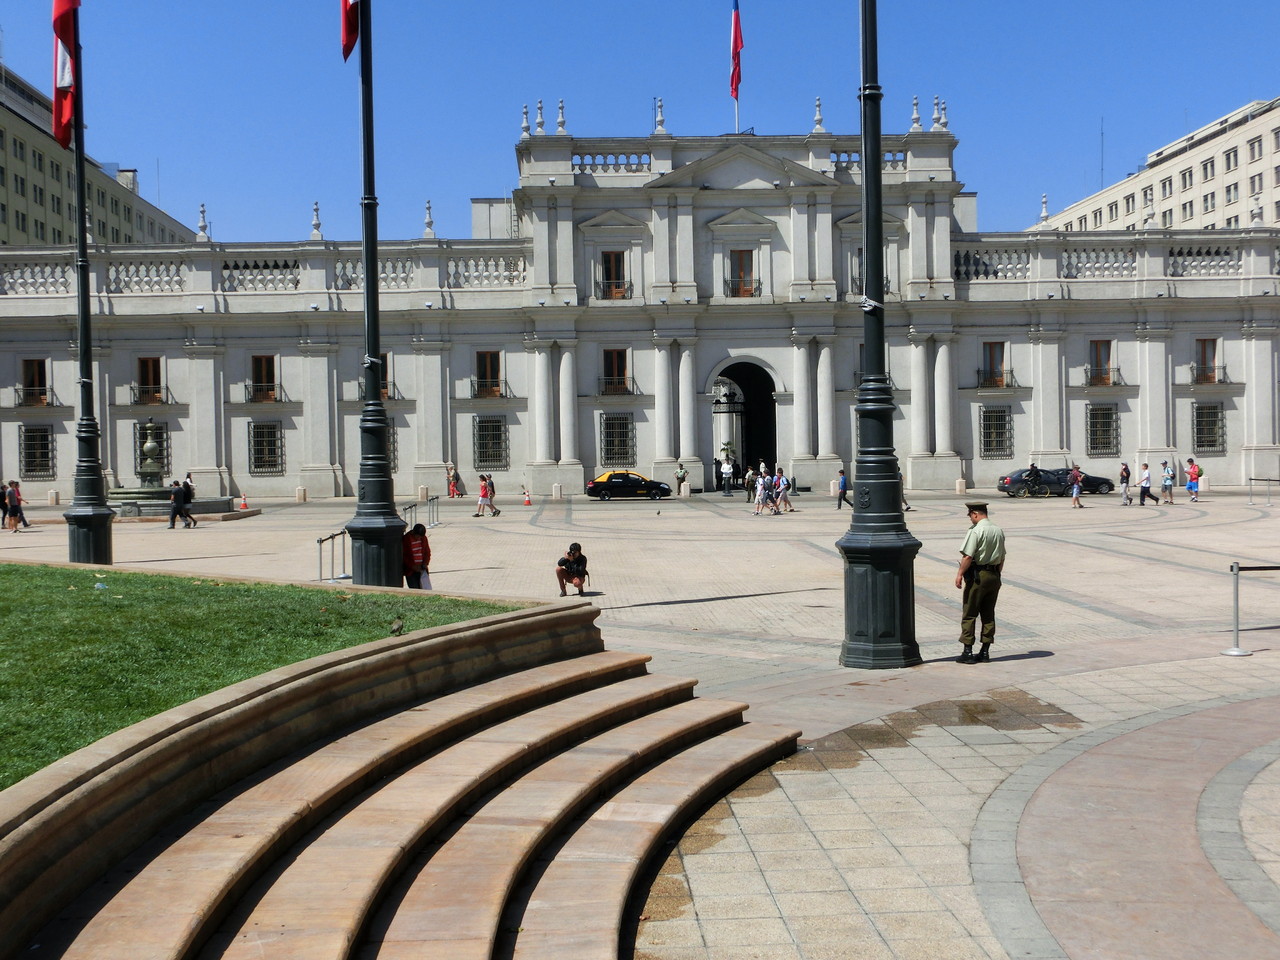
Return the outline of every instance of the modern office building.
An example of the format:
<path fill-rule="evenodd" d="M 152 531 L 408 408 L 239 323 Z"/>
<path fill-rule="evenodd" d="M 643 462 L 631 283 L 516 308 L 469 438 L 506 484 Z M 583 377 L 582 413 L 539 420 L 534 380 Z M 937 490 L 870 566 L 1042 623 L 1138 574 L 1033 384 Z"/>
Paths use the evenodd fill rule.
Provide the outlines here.
<path fill-rule="evenodd" d="M 1156 229 L 1236 229 L 1280 225 L 1280 108 L 1280 99 L 1254 101 L 1148 155 L 1144 168 L 1051 216 L 1046 213 L 1038 227 L 1067 232 Z"/>
<path fill-rule="evenodd" d="M 860 139 L 813 124 L 807 134 L 673 137 L 659 118 L 649 137 L 585 138 L 570 135 L 561 113 L 552 130 L 539 109 L 515 144 L 518 181 L 509 198 L 473 201 L 473 239 L 419 238 L 380 246 L 382 391 L 392 424 L 392 467 L 401 497 L 424 485 L 440 490 L 450 463 L 474 491 L 476 473 L 494 473 L 500 489 L 577 492 L 603 469 L 629 468 L 667 480 L 682 461 L 697 487 L 712 487 L 717 457 L 777 465 L 819 490 L 854 458 L 863 345 Z M 1231 229 L 976 233 L 976 198 L 959 181 L 952 161 L 958 142 L 936 106 L 933 119 L 883 137 L 888 363 L 896 401 L 895 442 L 908 487 L 952 491 L 959 480 L 990 494 L 1000 476 L 1033 460 L 1115 477 L 1119 464 L 1196 456 L 1216 484 L 1276 475 L 1280 231 L 1250 223 Z M 92 255 L 92 297 L 103 459 L 111 484 L 134 485 L 144 423 L 157 424 L 170 473 L 192 471 L 204 493 L 350 495 L 358 476 L 365 278 L 357 243 L 325 241 L 317 228 L 309 241 L 255 244 L 98 245 Z M 72 490 L 77 366 L 72 263 L 65 247 L 0 250 L 0 321 L 8 347 L 0 362 L 0 473 L 30 480 L 29 490 Z"/>
<path fill-rule="evenodd" d="M 50 99 L 14 73 L 0 69 L 0 245 L 50 244 L 55 245 L 74 244 L 75 176 L 71 153 L 54 140 L 51 133 L 51 104 Z M 117 245 L 191 242 L 196 233 L 138 195 L 138 172 L 85 160 L 91 226 L 90 235 L 95 243 Z"/>

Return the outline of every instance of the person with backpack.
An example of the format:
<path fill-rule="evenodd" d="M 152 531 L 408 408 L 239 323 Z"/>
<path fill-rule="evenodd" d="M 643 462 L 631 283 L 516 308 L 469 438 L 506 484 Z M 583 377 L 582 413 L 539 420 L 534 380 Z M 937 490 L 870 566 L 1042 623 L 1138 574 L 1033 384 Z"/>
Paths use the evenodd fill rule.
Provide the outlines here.
<path fill-rule="evenodd" d="M 1204 472 L 1200 466 L 1195 463 L 1194 458 L 1188 458 L 1186 471 L 1188 478 L 1186 485 L 1186 490 L 1190 496 L 1191 502 L 1198 502 L 1199 483 L 1200 479 L 1204 476 Z"/>
<path fill-rule="evenodd" d="M 1069 475 L 1069 481 L 1073 508 L 1084 508 L 1080 502 L 1080 498 L 1083 482 L 1083 475 L 1078 466 L 1074 464 Z"/>
<path fill-rule="evenodd" d="M 1174 468 L 1170 466 L 1168 460 L 1162 460 L 1161 499 L 1161 504 L 1174 504 L 1173 495 L 1174 484 L 1176 473 Z"/>
<path fill-rule="evenodd" d="M 782 467 L 778 467 L 775 485 L 777 492 L 777 502 L 781 512 L 794 512 L 794 508 L 791 504 L 789 495 L 792 484 L 792 480 L 784 475 Z"/>

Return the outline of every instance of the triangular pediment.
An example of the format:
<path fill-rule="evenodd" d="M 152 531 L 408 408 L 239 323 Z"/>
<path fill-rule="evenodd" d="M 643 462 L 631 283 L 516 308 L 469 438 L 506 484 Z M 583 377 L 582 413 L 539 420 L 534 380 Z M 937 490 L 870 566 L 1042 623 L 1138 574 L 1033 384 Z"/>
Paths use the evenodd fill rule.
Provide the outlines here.
<path fill-rule="evenodd" d="M 721 190 L 734 189 L 772 189 L 777 184 L 837 187 L 836 181 L 791 160 L 773 156 L 749 145 L 739 143 L 730 146 L 710 156 L 698 159 L 660 177 L 646 185 L 648 189 L 666 189 L 678 187 L 695 187 Z"/>
<path fill-rule="evenodd" d="M 774 224 L 770 219 L 745 208 L 738 208 L 711 221 L 706 225 L 711 229 L 730 227 L 773 228 Z"/>
<path fill-rule="evenodd" d="M 851 228 L 855 227 L 860 229 L 863 223 L 863 213 L 860 211 L 847 217 L 843 218 L 836 223 L 837 228 Z M 889 224 L 901 225 L 905 223 L 903 219 L 892 214 L 886 211 L 882 211 L 882 222 Z"/>
<path fill-rule="evenodd" d="M 580 229 L 587 230 L 606 228 L 620 228 L 632 230 L 647 230 L 647 224 L 618 210 L 614 209 L 603 212 L 579 224 Z"/>

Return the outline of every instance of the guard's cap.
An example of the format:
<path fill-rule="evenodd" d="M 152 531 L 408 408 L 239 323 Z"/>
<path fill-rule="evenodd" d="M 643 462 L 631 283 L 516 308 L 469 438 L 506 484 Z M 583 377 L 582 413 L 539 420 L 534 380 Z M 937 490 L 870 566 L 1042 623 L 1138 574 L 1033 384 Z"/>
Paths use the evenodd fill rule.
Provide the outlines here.
<path fill-rule="evenodd" d="M 972 501 L 965 503 L 966 508 L 966 512 L 974 510 L 979 510 L 983 512 L 988 512 L 988 502 L 984 501 Z"/>
<path fill-rule="evenodd" d="M 1168 463 L 1168 461 L 1166 460 L 1162 460 L 1160 461 L 1162 465 L 1167 465 Z"/>

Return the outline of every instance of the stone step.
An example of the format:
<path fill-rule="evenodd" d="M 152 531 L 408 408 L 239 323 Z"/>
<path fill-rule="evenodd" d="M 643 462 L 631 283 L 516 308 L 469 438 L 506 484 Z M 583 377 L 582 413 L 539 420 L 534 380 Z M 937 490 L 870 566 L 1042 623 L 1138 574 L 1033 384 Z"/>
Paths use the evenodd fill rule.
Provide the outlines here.
<path fill-rule="evenodd" d="M 504 723 L 525 710 L 599 686 L 645 676 L 646 655 L 601 652 L 535 667 L 446 694 L 371 723 L 273 765 L 261 775 L 207 803 L 121 863 L 43 930 L 24 957 L 63 957 L 67 960 L 177 960 L 191 955 L 243 893 L 298 838 L 372 784 L 428 754 L 495 722 Z M 685 697 L 692 681 L 681 681 L 679 688 Z"/>
<path fill-rule="evenodd" d="M 661 842 L 684 822 L 764 766 L 793 752 L 800 731 L 748 723 L 691 747 L 644 774 L 599 807 L 555 853 L 524 902 L 516 902 L 502 926 L 515 932 L 511 953 L 512 960 L 600 960 L 617 957 L 624 914 L 638 875 L 665 849 Z M 378 954 L 386 960 L 400 960 L 396 955 Z M 417 956 L 446 955 L 421 953 Z"/>
<path fill-rule="evenodd" d="M 548 760 L 472 812 L 429 857 L 393 902 L 395 907 L 372 924 L 363 953 L 390 960 L 437 955 L 456 960 L 489 960 L 507 898 L 524 871 L 565 825 L 639 772 L 679 750 L 740 723 L 745 704 L 693 699 L 602 733 Z"/>
<path fill-rule="evenodd" d="M 690 698 L 695 681 L 649 675 L 628 679 L 543 706 L 468 736 L 388 780 L 304 838 L 273 873 L 248 894 L 201 953 L 201 958 L 297 960 L 344 960 L 388 887 L 437 833 L 485 795 L 521 776 L 528 768 L 579 741 L 637 717 Z"/>

